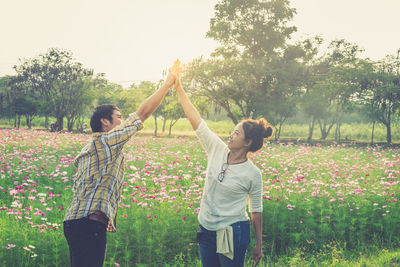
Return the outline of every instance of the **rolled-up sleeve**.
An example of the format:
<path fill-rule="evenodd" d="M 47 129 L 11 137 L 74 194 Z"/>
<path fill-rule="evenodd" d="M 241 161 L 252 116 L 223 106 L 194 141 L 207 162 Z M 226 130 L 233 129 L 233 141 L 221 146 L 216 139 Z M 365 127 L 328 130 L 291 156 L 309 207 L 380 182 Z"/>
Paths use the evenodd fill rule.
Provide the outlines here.
<path fill-rule="evenodd" d="M 139 117 L 136 113 L 131 113 L 127 119 L 125 120 L 119 125 L 110 131 L 106 133 L 103 134 L 104 138 L 105 138 L 107 143 L 110 147 L 114 148 L 122 146 L 134 135 L 140 130 L 143 128 L 143 124 Z"/>
<path fill-rule="evenodd" d="M 262 200 L 262 177 L 261 173 L 258 173 L 257 177 L 252 183 L 251 187 L 249 191 L 249 211 L 252 212 L 261 212 L 263 211 Z"/>
<path fill-rule="evenodd" d="M 217 149 L 223 149 L 227 146 L 226 145 L 221 139 L 210 130 L 204 120 L 202 120 L 195 132 L 202 146 L 207 153 L 209 155 L 213 154 Z"/>

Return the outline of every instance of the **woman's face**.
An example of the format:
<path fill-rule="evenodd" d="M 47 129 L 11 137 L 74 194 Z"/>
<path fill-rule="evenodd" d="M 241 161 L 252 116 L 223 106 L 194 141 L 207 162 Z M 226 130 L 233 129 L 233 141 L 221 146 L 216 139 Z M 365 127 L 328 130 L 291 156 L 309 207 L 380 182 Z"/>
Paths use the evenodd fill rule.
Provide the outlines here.
<path fill-rule="evenodd" d="M 228 147 L 230 150 L 235 149 L 240 149 L 247 145 L 250 142 L 245 139 L 245 135 L 243 127 L 242 122 L 238 123 L 235 128 L 231 134 L 228 141 Z"/>

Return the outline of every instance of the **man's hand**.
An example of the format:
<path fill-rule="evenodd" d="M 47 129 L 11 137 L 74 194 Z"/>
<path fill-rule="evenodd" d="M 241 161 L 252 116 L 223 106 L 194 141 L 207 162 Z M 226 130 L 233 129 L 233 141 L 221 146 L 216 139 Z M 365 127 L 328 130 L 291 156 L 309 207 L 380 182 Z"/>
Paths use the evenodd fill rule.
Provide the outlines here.
<path fill-rule="evenodd" d="M 257 246 L 257 245 L 254 247 L 252 260 L 253 262 L 253 266 L 257 266 L 262 256 L 262 246 Z"/>
<path fill-rule="evenodd" d="M 168 88 L 172 86 L 179 77 L 181 69 L 180 64 L 180 62 L 178 58 L 174 63 L 172 67 L 168 70 L 168 74 L 166 79 L 165 82 L 165 83 Z"/>
<path fill-rule="evenodd" d="M 167 77 L 165 81 L 159 89 L 150 96 L 141 104 L 136 112 L 142 122 L 144 122 L 157 108 L 167 93 L 170 87 L 174 84 L 176 80 L 179 75 L 180 67 L 180 61 L 176 60 L 173 65 L 169 70 L 169 72 Z"/>
<path fill-rule="evenodd" d="M 176 90 L 183 90 L 181 84 L 180 76 L 182 71 L 182 67 L 180 65 L 180 61 L 179 64 L 175 65 L 174 63 L 174 67 L 170 68 L 174 70 L 172 71 L 177 74 L 177 76 L 173 85 Z"/>

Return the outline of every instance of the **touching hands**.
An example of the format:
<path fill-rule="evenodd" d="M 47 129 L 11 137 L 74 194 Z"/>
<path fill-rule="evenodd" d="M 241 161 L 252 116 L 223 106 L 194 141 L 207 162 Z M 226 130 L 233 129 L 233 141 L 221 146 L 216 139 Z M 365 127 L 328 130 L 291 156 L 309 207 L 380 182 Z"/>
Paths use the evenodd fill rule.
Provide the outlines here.
<path fill-rule="evenodd" d="M 181 68 L 179 59 L 177 59 L 174 63 L 172 67 L 168 70 L 168 74 L 166 79 L 165 84 L 169 87 L 175 84 L 178 79 L 179 81 L 180 76 Z"/>

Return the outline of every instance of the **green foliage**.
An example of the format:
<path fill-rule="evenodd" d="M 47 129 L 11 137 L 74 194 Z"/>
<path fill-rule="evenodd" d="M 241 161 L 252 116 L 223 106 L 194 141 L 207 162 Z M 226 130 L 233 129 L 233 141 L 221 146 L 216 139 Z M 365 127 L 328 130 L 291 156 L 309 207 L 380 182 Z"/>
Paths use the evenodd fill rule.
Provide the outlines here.
<path fill-rule="evenodd" d="M 9 87 L 9 83 L 10 77 L 6 76 L 4 77 L 0 77 L 0 111 L 1 117 L 8 115 L 7 113 L 8 113 L 7 107 L 11 102 L 11 88 Z"/>
<path fill-rule="evenodd" d="M 317 145 L 270 144 L 251 158 L 262 171 L 264 182 L 263 218 L 264 258 L 260 266 L 275 264 L 279 266 L 335 266 L 341 263 L 351 266 L 359 261 L 366 263 L 397 263 L 398 252 L 378 251 L 384 248 L 398 248 L 400 229 L 397 222 L 400 218 L 400 210 L 398 206 L 394 165 L 398 160 L 398 151 L 394 149 L 383 149 L 379 147 L 357 148 L 342 146 L 321 147 Z M 115 262 L 123 266 L 199 266 L 199 259 L 195 236 L 198 225 L 195 209 L 199 207 L 200 193 L 204 182 L 203 175 L 207 164 L 205 155 L 198 142 L 192 138 L 157 138 L 136 136 L 126 148 L 125 181 L 118 216 L 118 233 L 108 235 L 106 266 L 113 266 Z M 50 134 L 38 131 L 4 130 L 0 134 L 1 140 L 8 140 L 2 148 L 0 181 L 2 200 L 0 207 L 0 262 L 6 266 L 65 266 L 68 261 L 68 248 L 62 232 L 61 222 L 72 196 L 71 186 L 74 169 L 71 163 L 75 155 L 88 141 L 88 135 Z M 251 248 L 246 262 L 250 263 Z M 217 124 L 210 123 L 210 127 L 215 128 Z"/>
<path fill-rule="evenodd" d="M 216 51 L 225 54 L 242 51 L 245 57 L 257 58 L 275 54 L 278 49 L 285 46 L 286 39 L 297 29 L 293 26 L 287 26 L 287 24 L 293 17 L 295 10 L 289 7 L 288 1 L 284 0 L 261 1 L 257 0 L 244 1 L 236 0 L 223 0 L 215 5 L 215 15 L 210 22 L 210 29 L 206 36 L 212 38 L 222 43 L 223 47 Z"/>
<path fill-rule="evenodd" d="M 276 97 L 271 100 L 271 95 L 285 88 L 282 84 L 291 82 L 280 77 L 287 75 L 284 71 L 288 67 L 284 64 L 291 64 L 296 58 L 301 56 L 302 52 L 292 46 L 286 50 L 284 61 L 279 56 L 286 47 L 286 41 L 295 30 L 295 27 L 290 27 L 286 25 L 292 18 L 295 10 L 288 6 L 288 2 L 279 0 L 271 1 L 245 1 L 225 0 L 218 3 L 215 7 L 215 15 L 210 22 L 210 29 L 207 36 L 220 42 L 222 46 L 215 50 L 213 59 L 205 61 L 197 59 L 187 66 L 184 78 L 191 87 L 219 107 L 223 108 L 234 124 L 243 118 L 253 118 L 260 115 L 266 116 L 265 109 L 269 113 L 271 109 L 286 117 L 294 114 L 291 103 L 285 107 L 278 104 L 287 101 L 287 97 L 293 95 L 293 92 L 278 93 Z M 282 82 L 277 86 L 276 80 Z"/>
<path fill-rule="evenodd" d="M 75 62 L 70 51 L 55 48 L 51 48 L 45 54 L 41 54 L 36 58 L 29 59 L 22 61 L 20 65 L 15 66 L 16 76 L 12 76 L 9 83 L 13 91 L 14 100 L 21 96 L 28 96 L 38 100 L 39 99 L 45 100 L 47 108 L 43 111 L 48 112 L 56 117 L 59 128 L 59 130 L 63 130 L 63 118 L 68 117 L 70 131 L 72 127 L 73 121 L 78 114 L 83 112 L 82 106 L 89 105 L 92 100 L 87 92 L 91 87 L 88 83 L 92 76 L 94 71 L 83 68 L 81 63 Z"/>
<path fill-rule="evenodd" d="M 342 127 L 350 114 L 359 113 L 358 117 L 364 117 L 363 122 L 384 125 L 386 129 L 386 142 L 391 144 L 400 110 L 399 54 L 391 55 L 377 62 L 360 58 L 361 48 L 343 39 L 330 41 L 326 50 L 322 50 L 324 40 L 318 36 L 300 41 L 294 44 L 287 42 L 297 27 L 289 25 L 296 10 L 291 8 L 288 0 L 248 0 L 222 0 L 217 3 L 207 36 L 219 42 L 221 46 L 214 51 L 211 59 L 198 58 L 185 65 L 182 81 L 194 104 L 205 117 L 224 119 L 228 118 L 236 125 L 241 119 L 263 117 L 276 127 L 275 140 L 285 136 L 284 125 L 298 117 L 307 118 L 308 130 L 307 139 L 312 140 L 314 135 L 323 140 L 333 135 L 336 141 L 343 139 Z M 120 107 L 125 115 L 135 111 L 142 101 L 156 90 L 161 84 L 147 81 L 131 85 L 128 90 L 107 81 L 104 74 L 93 75 L 93 71 L 83 68 L 81 64 L 73 59 L 71 51 L 53 48 L 35 58 L 25 60 L 15 67 L 17 76 L 0 77 L 0 105 L 1 117 L 14 118 L 14 125 L 19 126 L 21 116 L 25 116 L 29 126 L 36 116 L 55 116 L 61 129 L 66 116 L 69 132 L 75 124 L 81 130 L 84 118 L 90 116 L 92 108 L 99 104 L 112 103 Z M 160 117 L 165 124 L 169 120 L 170 130 L 183 115 L 172 92 L 154 113 L 155 126 L 154 135 L 158 132 L 157 121 Z M 27 112 L 28 103 L 35 105 Z M 319 128 L 319 134 L 314 133 L 315 126 Z"/>

